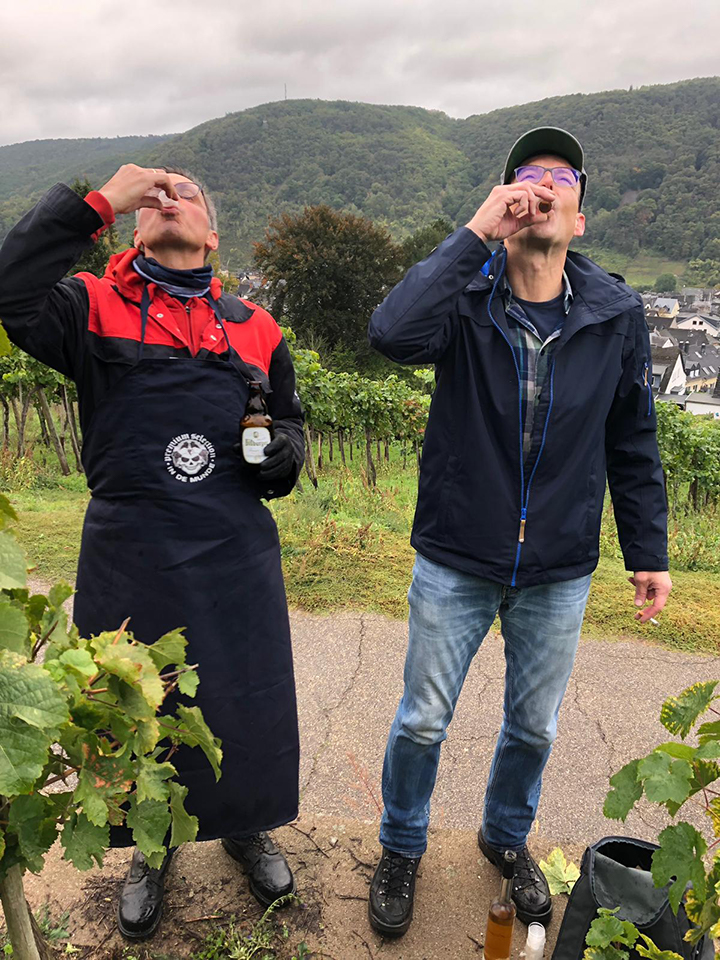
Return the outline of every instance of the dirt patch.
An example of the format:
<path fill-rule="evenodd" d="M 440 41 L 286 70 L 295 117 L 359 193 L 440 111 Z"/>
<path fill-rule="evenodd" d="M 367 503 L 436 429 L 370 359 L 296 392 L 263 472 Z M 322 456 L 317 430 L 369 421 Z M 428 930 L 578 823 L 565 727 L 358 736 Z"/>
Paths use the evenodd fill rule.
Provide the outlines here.
<path fill-rule="evenodd" d="M 277 960 L 288 960 L 297 955 L 300 943 L 307 943 L 308 957 L 335 960 L 460 960 L 480 957 L 487 908 L 499 885 L 498 872 L 480 856 L 474 831 L 440 829 L 431 831 L 429 848 L 418 874 L 415 921 L 402 940 L 384 940 L 372 931 L 367 920 L 367 893 L 379 852 L 376 823 L 308 815 L 273 834 L 287 855 L 296 876 L 300 902 L 278 911 L 275 920 L 279 934 L 274 944 Z M 209 934 L 232 923 L 244 935 L 248 936 L 264 912 L 250 894 L 239 866 L 225 854 L 219 842 L 187 845 L 179 850 L 168 872 L 163 922 L 152 940 L 140 945 L 129 945 L 117 932 L 114 912 L 131 851 L 111 850 L 103 868 L 80 874 L 61 858 L 62 850 L 55 845 L 40 876 L 29 875 L 25 885 L 34 910 L 48 905 L 53 918 L 69 912 L 67 927 L 78 960 L 186 960 L 206 945 Z M 567 898 L 557 896 L 546 956 L 550 956 Z M 536 856 L 545 857 L 555 844 L 535 834 L 530 843 Z M 512 956 L 520 957 L 526 929 L 518 923 Z M 566 855 L 578 862 L 583 849 L 564 846 Z"/>

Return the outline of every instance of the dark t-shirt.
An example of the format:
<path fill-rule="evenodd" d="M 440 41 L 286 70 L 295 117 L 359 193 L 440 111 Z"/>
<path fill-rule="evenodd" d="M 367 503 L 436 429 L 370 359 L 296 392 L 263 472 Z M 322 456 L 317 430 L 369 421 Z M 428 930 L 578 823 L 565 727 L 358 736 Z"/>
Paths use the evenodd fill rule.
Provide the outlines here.
<path fill-rule="evenodd" d="M 521 306 L 528 319 L 536 329 L 544 342 L 558 329 L 563 326 L 565 320 L 564 299 L 566 294 L 562 293 L 551 301 L 539 302 L 530 302 L 514 296 L 515 301 Z"/>

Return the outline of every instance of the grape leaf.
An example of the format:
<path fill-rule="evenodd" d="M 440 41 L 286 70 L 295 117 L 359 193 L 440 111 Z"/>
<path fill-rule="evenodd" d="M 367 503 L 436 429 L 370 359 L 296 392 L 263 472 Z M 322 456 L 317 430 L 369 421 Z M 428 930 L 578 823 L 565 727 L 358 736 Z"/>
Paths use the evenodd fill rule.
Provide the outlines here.
<path fill-rule="evenodd" d="M 9 519 L 16 520 L 18 519 L 17 515 L 8 498 L 4 494 L 0 494 L 0 515 Z"/>
<path fill-rule="evenodd" d="M 688 734 L 699 716 L 706 712 L 714 698 L 714 691 L 719 681 L 697 682 L 684 691 L 677 697 L 670 697 L 663 704 L 660 717 L 661 723 L 674 735 L 679 735 L 684 739 Z"/>
<path fill-rule="evenodd" d="M 0 661 L 0 794 L 8 796 L 29 792 L 45 765 L 51 744 L 58 738 L 61 725 L 68 720 L 67 703 L 51 678 L 43 668 L 20 659 L 16 662 L 11 660 L 11 654 L 6 653 Z"/>
<path fill-rule="evenodd" d="M 91 733 L 85 736 L 81 744 L 82 764 L 74 794 L 75 804 L 81 804 L 84 812 L 88 819 L 97 826 L 105 826 L 109 817 L 109 804 L 119 799 L 124 801 L 124 795 L 131 790 L 134 779 L 134 770 L 129 751 L 123 748 L 114 753 L 108 753 L 108 743 Z"/>
<path fill-rule="evenodd" d="M 133 720 L 152 720 L 155 716 L 155 710 L 143 695 L 141 690 L 114 676 L 109 676 L 108 681 L 108 686 L 112 694 L 117 698 L 118 704 L 125 713 Z"/>
<path fill-rule="evenodd" d="M 684 958 L 676 952 L 668 950 L 661 950 L 649 937 L 644 934 L 639 935 L 645 942 L 645 946 L 638 944 L 635 948 L 639 955 L 650 960 L 684 960 Z"/>
<path fill-rule="evenodd" d="M 708 786 L 720 777 L 720 767 L 717 763 L 710 761 L 696 760 L 693 764 L 693 776 L 690 782 L 690 791 L 688 799 L 700 792 L 703 788 Z M 668 801 L 665 805 L 673 818 L 683 804 L 672 801 Z"/>
<path fill-rule="evenodd" d="M 53 844 L 57 836 L 56 809 L 52 800 L 37 793 L 16 797 L 10 805 L 8 819 L 8 830 L 14 832 L 17 837 L 20 850 L 28 869 L 36 873 L 42 870 L 44 863 L 44 856 Z"/>
<path fill-rule="evenodd" d="M 26 584 L 27 570 L 27 565 L 24 553 L 12 535 L 5 531 L 0 531 L 0 589 L 11 589 L 24 588 Z"/>
<path fill-rule="evenodd" d="M 105 633 L 93 639 L 96 662 L 108 672 L 132 686 L 137 686 L 144 697 L 154 710 L 159 707 L 164 697 L 164 686 L 157 669 L 146 647 L 142 644 L 131 644 L 123 634 L 118 638 L 116 633 Z"/>
<path fill-rule="evenodd" d="M 691 762 L 695 756 L 697 749 L 687 744 L 671 741 L 659 745 L 655 747 L 655 751 L 663 752 L 677 759 L 683 759 Z"/>
<path fill-rule="evenodd" d="M 90 869 L 95 861 L 98 866 L 102 866 L 104 852 L 110 841 L 109 826 L 101 827 L 91 823 L 83 813 L 73 812 L 65 824 L 61 837 L 61 843 L 65 850 L 64 858 L 72 863 L 77 869 L 82 870 Z"/>
<path fill-rule="evenodd" d="M 194 698 L 199 684 L 199 678 L 197 673 L 193 669 L 180 674 L 178 678 L 178 688 L 181 693 L 189 697 Z"/>
<path fill-rule="evenodd" d="M 138 755 L 148 753 L 154 750 L 160 738 L 160 727 L 158 722 L 155 718 L 147 720 L 139 720 L 136 725 L 135 746 L 135 750 Z"/>
<path fill-rule="evenodd" d="M 6 600 L 0 602 L 0 648 L 8 649 L 22 655 L 28 656 L 30 652 L 28 647 L 29 631 L 29 624 L 23 609 Z"/>
<path fill-rule="evenodd" d="M 555 895 L 563 893 L 569 894 L 580 875 L 578 867 L 571 862 L 567 862 L 563 851 L 559 848 L 555 848 L 549 856 L 547 861 L 540 861 L 539 865 L 547 880 L 551 895 Z"/>
<path fill-rule="evenodd" d="M 153 758 L 139 757 L 137 771 L 137 795 L 138 801 L 151 800 L 167 801 L 170 794 L 168 785 L 165 781 L 177 774 L 176 768 L 170 763 L 158 763 Z"/>
<path fill-rule="evenodd" d="M 620 949 L 610 944 L 609 946 L 600 948 L 596 947 L 587 947 L 583 955 L 583 960 L 629 960 L 629 951 Z"/>
<path fill-rule="evenodd" d="M 147 647 L 148 652 L 159 672 L 169 666 L 182 666 L 185 662 L 185 653 L 187 645 L 187 641 L 182 632 L 182 628 L 168 633 Z"/>
<path fill-rule="evenodd" d="M 98 668 L 88 650 L 84 649 L 69 649 L 60 654 L 58 661 L 78 675 L 82 682 L 86 681 L 98 673 Z"/>
<path fill-rule="evenodd" d="M 720 739 L 720 721 L 705 722 L 698 728 L 697 733 L 700 744 L 704 744 L 709 741 Z"/>
<path fill-rule="evenodd" d="M 190 816 L 185 809 L 184 802 L 188 792 L 188 788 L 175 782 L 170 782 L 170 807 L 172 818 L 172 833 L 170 843 L 170 847 L 178 847 L 181 843 L 194 841 L 197 835 L 198 827 L 198 817 Z"/>
<path fill-rule="evenodd" d="M 687 799 L 690 793 L 690 784 L 693 774 L 693 767 L 685 760 L 674 760 L 667 753 L 655 752 L 639 762 L 638 771 L 638 777 L 643 780 L 646 796 L 651 802 L 662 803 L 669 801 L 681 804 Z"/>
<path fill-rule="evenodd" d="M 157 868 L 161 866 L 165 853 L 164 842 L 171 823 L 171 814 L 167 803 L 155 800 L 147 800 L 139 802 L 133 797 L 126 818 L 127 825 L 131 828 L 136 845 L 144 855 L 149 866 Z"/>
<path fill-rule="evenodd" d="M 696 758 L 704 760 L 712 760 L 720 758 L 720 743 L 716 740 L 706 740 L 696 751 Z"/>
<path fill-rule="evenodd" d="M 606 948 L 614 944 L 620 944 L 632 947 L 638 936 L 638 932 L 634 925 L 628 921 L 620 920 L 615 914 L 618 908 L 611 910 L 601 908 L 598 912 L 599 916 L 592 922 L 586 936 L 586 944 L 591 947 Z"/>
<path fill-rule="evenodd" d="M 209 761 L 215 773 L 216 781 L 220 779 L 221 773 L 220 767 L 222 760 L 221 740 L 213 736 L 204 720 L 198 707 L 188 707 L 181 705 L 177 707 L 177 714 L 180 724 L 177 728 L 181 742 L 193 747 L 198 746 L 202 749 Z"/>
<path fill-rule="evenodd" d="M 0 322 L 0 356 L 7 356 L 12 351 L 12 345 L 7 334 L 7 333 Z"/>
<path fill-rule="evenodd" d="M 706 812 L 708 816 L 711 820 L 715 837 L 720 837 L 720 797 L 714 797 L 709 803 Z"/>
<path fill-rule="evenodd" d="M 610 782 L 613 789 L 607 794 L 603 811 L 605 816 L 610 819 L 625 820 L 628 814 L 642 795 L 643 789 L 642 783 L 638 778 L 638 767 L 640 760 L 636 759 L 627 764 L 611 777 Z"/>
<path fill-rule="evenodd" d="M 689 824 L 683 822 L 666 828 L 660 834 L 658 840 L 660 847 L 652 856 L 652 876 L 656 887 L 664 887 L 673 880 L 668 892 L 668 898 L 674 912 L 676 913 L 688 882 L 693 883 L 697 897 L 704 898 L 706 889 L 706 878 L 703 860 L 707 847 L 706 842 L 698 831 Z"/>
<path fill-rule="evenodd" d="M 108 821 L 108 806 L 102 792 L 95 787 L 93 774 L 87 768 L 83 768 L 79 774 L 77 786 L 74 792 L 74 800 L 82 809 L 85 815 L 90 822 L 99 827 L 103 827 Z"/>

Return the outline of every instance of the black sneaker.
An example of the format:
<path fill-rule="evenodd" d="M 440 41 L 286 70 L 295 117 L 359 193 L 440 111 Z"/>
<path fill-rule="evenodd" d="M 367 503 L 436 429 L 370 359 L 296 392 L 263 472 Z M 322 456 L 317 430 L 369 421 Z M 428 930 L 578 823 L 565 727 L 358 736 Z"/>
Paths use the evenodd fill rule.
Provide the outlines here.
<path fill-rule="evenodd" d="M 416 875 L 421 858 L 407 858 L 383 848 L 383 854 L 371 883 L 368 907 L 370 925 L 379 933 L 386 936 L 402 936 L 409 929 L 413 916 L 413 906 Z"/>
<path fill-rule="evenodd" d="M 536 922 L 546 925 L 550 922 L 552 915 L 552 904 L 547 880 L 526 846 L 517 852 L 515 875 L 513 883 L 512 899 L 517 909 L 517 917 L 525 924 Z M 488 860 L 500 869 L 502 866 L 504 853 L 489 847 L 486 842 L 481 831 L 478 831 L 478 841 L 480 849 Z"/>

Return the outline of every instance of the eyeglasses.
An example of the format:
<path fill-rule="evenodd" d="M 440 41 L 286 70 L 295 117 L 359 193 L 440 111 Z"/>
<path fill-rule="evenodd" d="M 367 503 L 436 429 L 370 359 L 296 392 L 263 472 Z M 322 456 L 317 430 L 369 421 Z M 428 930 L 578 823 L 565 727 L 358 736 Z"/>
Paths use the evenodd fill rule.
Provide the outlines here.
<path fill-rule="evenodd" d="M 177 194 L 180 198 L 190 200 L 197 196 L 201 191 L 200 185 L 191 181 L 183 181 L 174 184 L 175 190 Z"/>
<path fill-rule="evenodd" d="M 538 184 L 541 182 L 546 172 L 550 172 L 553 180 L 556 185 L 564 187 L 572 187 L 578 184 L 581 176 L 580 172 L 574 168 L 564 166 L 549 168 L 538 165 L 526 165 L 516 168 L 514 172 L 517 182 L 530 182 Z"/>

